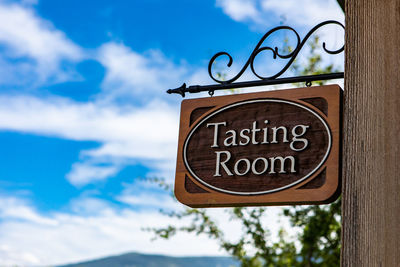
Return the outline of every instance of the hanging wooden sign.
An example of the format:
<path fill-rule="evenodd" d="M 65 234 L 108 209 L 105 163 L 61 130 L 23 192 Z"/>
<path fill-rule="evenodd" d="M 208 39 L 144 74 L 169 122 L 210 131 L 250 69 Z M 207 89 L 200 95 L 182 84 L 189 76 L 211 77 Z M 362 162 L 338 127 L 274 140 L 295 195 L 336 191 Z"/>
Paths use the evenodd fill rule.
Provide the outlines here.
<path fill-rule="evenodd" d="M 325 203 L 336 200 L 340 187 L 340 130 L 341 88 L 335 85 L 304 88 L 184 100 L 182 102 L 175 189 L 175 195 L 180 202 L 192 207 L 210 207 Z"/>

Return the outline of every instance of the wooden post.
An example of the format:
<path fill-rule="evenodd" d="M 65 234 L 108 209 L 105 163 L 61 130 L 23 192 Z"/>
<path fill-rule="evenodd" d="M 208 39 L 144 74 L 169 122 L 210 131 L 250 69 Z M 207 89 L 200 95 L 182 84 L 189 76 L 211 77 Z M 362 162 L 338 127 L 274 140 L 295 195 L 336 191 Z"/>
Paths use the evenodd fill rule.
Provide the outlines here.
<path fill-rule="evenodd" d="M 343 203 L 342 266 L 380 266 L 384 267 L 400 266 L 400 78 L 400 0 L 346 0 L 346 32 L 345 89 L 343 167 Z"/>

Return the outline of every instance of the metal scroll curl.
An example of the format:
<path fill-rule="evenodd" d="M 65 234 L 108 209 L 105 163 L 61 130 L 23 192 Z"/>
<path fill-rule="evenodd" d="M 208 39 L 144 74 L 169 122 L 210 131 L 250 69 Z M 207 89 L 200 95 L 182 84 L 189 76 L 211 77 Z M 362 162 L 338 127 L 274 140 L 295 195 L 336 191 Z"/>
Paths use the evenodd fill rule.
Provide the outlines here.
<path fill-rule="evenodd" d="M 229 60 L 226 67 L 231 67 L 233 62 L 233 58 L 229 53 L 225 52 L 220 52 L 214 55 L 210 60 L 208 66 L 208 72 L 210 77 L 216 82 L 222 84 L 228 84 L 232 83 L 242 76 L 242 75 L 246 70 L 249 66 L 253 74 L 258 78 L 262 80 L 272 80 L 277 78 L 287 71 L 311 35 L 320 28 L 326 25 L 331 24 L 337 25 L 345 29 L 343 25 L 340 22 L 332 20 L 328 20 L 317 25 L 310 30 L 302 41 L 300 37 L 296 30 L 291 27 L 287 26 L 280 26 L 270 30 L 262 37 L 254 49 L 246 62 L 240 71 L 232 78 L 228 80 L 221 80 L 217 78 L 213 75 L 212 69 L 216 60 L 221 57 L 227 56 Z M 273 59 L 290 59 L 286 64 L 280 71 L 273 75 L 269 76 L 263 76 L 257 73 L 254 66 L 254 61 L 259 54 L 264 51 L 271 51 L 273 54 Z M 288 30 L 296 35 L 296 45 L 293 51 L 287 54 L 280 54 L 278 47 L 273 48 L 268 46 L 262 46 L 265 40 L 272 34 L 281 30 Z M 344 49 L 344 44 L 340 49 L 334 50 L 330 50 L 326 48 L 326 44 L 324 41 L 322 45 L 324 51 L 329 54 L 337 54 L 341 53 Z"/>
<path fill-rule="evenodd" d="M 221 57 L 228 57 L 227 67 L 231 67 L 233 62 L 232 56 L 226 52 L 219 52 L 212 57 L 208 65 L 208 70 L 209 76 L 218 84 L 206 85 L 192 85 L 187 87 L 185 83 L 178 88 L 166 90 L 170 94 L 174 93 L 179 94 L 184 98 L 186 93 L 196 93 L 206 91 L 212 96 L 216 90 L 221 90 L 270 85 L 305 82 L 307 86 L 311 86 L 311 82 L 314 81 L 334 79 L 339 79 L 345 77 L 343 72 L 290 77 L 279 78 L 281 75 L 287 71 L 311 35 L 320 28 L 326 25 L 331 24 L 336 25 L 344 29 L 346 28 L 339 22 L 332 20 L 328 20 L 317 25 L 310 30 L 303 40 L 302 40 L 297 32 L 292 28 L 288 26 L 280 26 L 270 30 L 261 38 L 243 67 L 233 78 L 226 80 L 219 79 L 214 76 L 212 70 L 215 61 Z M 285 66 L 278 72 L 270 77 L 263 76 L 257 73 L 254 66 L 254 62 L 257 56 L 264 51 L 268 51 L 272 52 L 273 58 L 289 59 Z M 262 46 L 265 40 L 272 34 L 281 30 L 288 30 L 296 35 L 296 45 L 293 51 L 286 54 L 279 52 L 277 47 L 273 48 L 269 46 Z M 258 79 L 253 81 L 235 82 L 238 78 L 239 79 L 249 66 L 252 72 Z M 340 49 L 334 50 L 330 50 L 326 48 L 326 44 L 324 41 L 322 47 L 327 54 L 338 54 L 344 51 L 344 44 Z"/>

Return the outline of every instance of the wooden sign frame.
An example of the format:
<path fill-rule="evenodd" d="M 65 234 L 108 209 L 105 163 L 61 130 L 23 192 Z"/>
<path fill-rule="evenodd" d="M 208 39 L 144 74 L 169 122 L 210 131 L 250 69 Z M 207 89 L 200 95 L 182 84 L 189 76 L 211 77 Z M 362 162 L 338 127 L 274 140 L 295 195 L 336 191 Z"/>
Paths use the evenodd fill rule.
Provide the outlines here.
<path fill-rule="evenodd" d="M 181 115 L 178 150 L 175 187 L 175 195 L 180 202 L 191 207 L 218 207 L 241 206 L 309 204 L 320 204 L 332 202 L 339 196 L 341 183 L 341 164 L 340 160 L 341 148 L 341 119 L 342 89 L 337 85 L 322 86 L 301 88 L 222 96 L 209 98 L 191 99 L 183 100 L 181 106 Z M 217 111 L 235 103 L 244 103 L 242 102 L 266 101 L 288 103 L 292 103 L 303 107 L 315 114 L 326 122 L 330 138 L 329 151 L 324 159 L 312 173 L 300 181 L 275 191 L 271 190 L 265 193 L 247 194 L 237 194 L 211 186 L 201 181 L 188 166 L 184 156 L 186 150 L 185 143 L 189 135 L 193 133 L 193 128 L 203 120 Z"/>

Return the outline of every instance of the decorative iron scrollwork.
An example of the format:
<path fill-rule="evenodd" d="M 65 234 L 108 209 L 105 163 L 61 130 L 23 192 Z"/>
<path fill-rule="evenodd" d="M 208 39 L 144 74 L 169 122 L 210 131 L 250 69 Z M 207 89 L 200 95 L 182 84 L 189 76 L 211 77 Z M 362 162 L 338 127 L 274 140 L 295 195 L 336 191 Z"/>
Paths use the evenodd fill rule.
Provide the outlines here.
<path fill-rule="evenodd" d="M 174 89 L 169 89 L 166 93 L 177 93 L 185 97 L 185 92 L 196 93 L 194 92 L 208 91 L 213 93 L 216 90 L 220 90 L 234 88 L 238 88 L 255 86 L 279 84 L 297 82 L 306 82 L 307 86 L 311 85 L 311 81 L 343 78 L 344 72 L 327 74 L 302 76 L 286 78 L 278 78 L 284 73 L 285 73 L 294 61 L 301 50 L 311 35 L 320 28 L 329 24 L 337 25 L 345 29 L 345 27 L 340 22 L 332 20 L 328 20 L 313 27 L 302 40 L 296 30 L 288 26 L 279 26 L 268 31 L 260 40 L 242 68 L 233 78 L 226 80 L 220 80 L 213 75 L 212 69 L 216 60 L 221 57 L 227 56 L 229 60 L 226 67 L 231 67 L 233 62 L 232 56 L 226 52 L 220 52 L 214 55 L 210 60 L 208 66 L 208 71 L 210 78 L 220 85 L 215 85 L 201 86 L 197 85 L 188 87 L 188 89 L 184 83 L 181 87 Z M 267 77 L 261 75 L 256 72 L 254 65 L 254 61 L 259 54 L 264 51 L 271 51 L 274 60 L 278 58 L 283 59 L 289 59 L 283 68 L 275 74 Z M 272 34 L 281 30 L 288 30 L 294 33 L 296 37 L 296 45 L 292 52 L 285 54 L 280 54 L 278 47 L 273 48 L 269 46 L 262 46 L 265 40 Z M 252 72 L 259 80 L 255 81 L 240 82 L 234 83 L 237 79 L 239 79 L 249 66 Z M 325 52 L 332 55 L 340 53 L 344 51 L 344 45 L 340 48 L 336 50 L 330 50 L 326 48 L 326 43 L 323 42 L 322 47 Z"/>
<path fill-rule="evenodd" d="M 275 79 L 280 76 L 288 69 L 295 59 L 303 47 L 306 42 L 313 33 L 320 28 L 325 25 L 330 24 L 335 24 L 341 26 L 344 30 L 344 26 L 339 22 L 330 20 L 321 23 L 312 28 L 302 41 L 301 40 L 299 35 L 296 30 L 291 27 L 287 26 L 280 26 L 273 29 L 267 32 L 260 40 L 252 52 L 250 56 L 245 64 L 236 76 L 228 80 L 220 80 L 215 77 L 212 72 L 212 67 L 217 58 L 219 58 L 222 56 L 228 56 L 229 60 L 227 64 L 228 67 L 231 67 L 233 60 L 232 56 L 226 52 L 220 52 L 214 55 L 211 59 L 208 65 L 208 71 L 209 75 L 215 82 L 220 83 L 231 83 L 237 80 L 245 71 L 249 66 L 253 74 L 260 79 Z M 258 55 L 262 52 L 267 50 L 273 52 L 273 59 L 277 59 L 278 57 L 282 59 L 290 59 L 284 67 L 277 73 L 271 76 L 267 77 L 258 74 L 254 67 L 254 61 Z M 265 40 L 272 34 L 281 30 L 288 30 L 294 33 L 297 41 L 296 46 L 290 54 L 284 55 L 279 53 L 278 47 L 273 48 L 268 46 L 262 46 Z M 326 44 L 324 41 L 322 46 L 325 52 L 331 54 L 336 54 L 340 53 L 344 50 L 344 46 L 337 50 L 331 51 L 326 48 Z"/>

